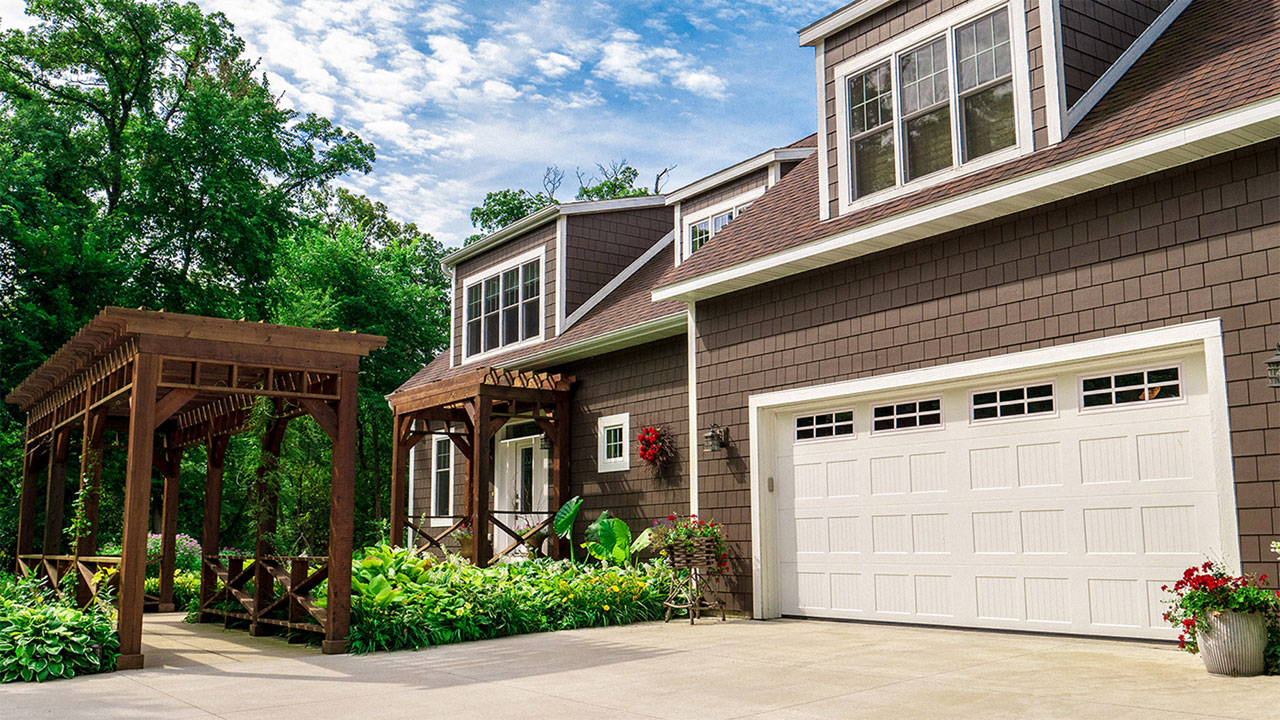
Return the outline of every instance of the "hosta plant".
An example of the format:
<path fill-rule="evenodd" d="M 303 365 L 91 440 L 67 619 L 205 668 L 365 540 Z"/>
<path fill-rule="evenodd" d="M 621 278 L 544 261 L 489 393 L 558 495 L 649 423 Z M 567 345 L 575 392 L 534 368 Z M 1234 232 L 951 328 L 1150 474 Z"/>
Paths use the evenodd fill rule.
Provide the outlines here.
<path fill-rule="evenodd" d="M 1280 618 L 1280 599 L 1277 592 L 1264 587 L 1266 576 L 1235 576 L 1210 560 L 1201 565 L 1188 568 L 1180 579 L 1171 586 L 1161 586 L 1173 596 L 1165 602 L 1170 606 L 1163 616 L 1179 633 L 1179 647 L 1193 654 L 1199 651 L 1198 634 L 1207 629 L 1210 615 L 1223 612 L 1256 613 L 1264 615 L 1273 627 Z"/>
<path fill-rule="evenodd" d="M 113 613 L 108 606 L 94 604 L 87 610 L 76 609 L 33 581 L 9 581 L 0 581 L 0 682 L 29 681 L 41 682 L 46 680 L 113 670 L 118 652 L 118 640 L 114 631 Z"/>

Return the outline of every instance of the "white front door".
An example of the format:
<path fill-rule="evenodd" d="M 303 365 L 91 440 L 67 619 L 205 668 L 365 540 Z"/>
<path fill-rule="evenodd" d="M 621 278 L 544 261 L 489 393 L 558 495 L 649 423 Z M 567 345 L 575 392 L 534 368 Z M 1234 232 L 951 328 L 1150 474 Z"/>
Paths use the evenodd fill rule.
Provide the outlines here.
<path fill-rule="evenodd" d="M 1215 468 L 1213 440 L 1226 430 L 1213 425 L 1213 404 L 1225 389 L 1208 380 L 1204 353 L 1184 352 L 1129 359 L 1066 363 L 998 377 L 979 377 L 902 390 L 890 387 L 842 401 L 832 398 L 777 415 L 774 440 L 776 554 L 779 608 L 782 614 L 1168 639 L 1175 634 L 1162 619 L 1163 586 L 1206 557 L 1234 557 L 1234 528 L 1223 527 L 1235 503 Z"/>
<path fill-rule="evenodd" d="M 540 436 L 499 441 L 496 466 L 494 509 L 498 520 L 517 531 L 537 524 L 545 519 L 548 506 L 548 452 L 540 448 Z M 495 551 L 500 552 L 516 541 L 515 537 L 499 529 L 495 529 L 494 538 Z M 514 554 L 521 555 L 526 554 L 524 548 L 519 548 Z"/>

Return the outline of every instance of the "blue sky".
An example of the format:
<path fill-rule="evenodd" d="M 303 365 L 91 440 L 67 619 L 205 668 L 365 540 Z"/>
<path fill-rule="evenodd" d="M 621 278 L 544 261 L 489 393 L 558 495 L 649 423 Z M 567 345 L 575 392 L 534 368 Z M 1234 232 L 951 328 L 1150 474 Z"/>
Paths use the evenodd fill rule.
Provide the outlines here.
<path fill-rule="evenodd" d="M 379 159 L 372 174 L 345 179 L 344 184 L 385 202 L 397 217 L 415 222 L 450 246 L 473 232 L 467 215 L 489 190 L 507 187 L 539 188 L 544 166 L 556 164 L 567 173 L 557 198 L 570 199 L 576 190 L 575 168 L 592 171 L 596 162 L 626 158 L 649 184 L 660 168 L 677 165 L 664 189 L 670 190 L 769 147 L 787 143 L 811 133 L 816 122 L 812 48 L 799 48 L 794 31 L 845 3 L 835 0 L 801 0 L 789 3 L 748 0 L 600 2 L 403 2 L 395 0 L 305 0 L 196 0 L 206 10 L 226 13 L 288 106 L 327 115 L 377 145 Z M 21 0 L 0 0 L 0 26 L 20 25 Z"/>

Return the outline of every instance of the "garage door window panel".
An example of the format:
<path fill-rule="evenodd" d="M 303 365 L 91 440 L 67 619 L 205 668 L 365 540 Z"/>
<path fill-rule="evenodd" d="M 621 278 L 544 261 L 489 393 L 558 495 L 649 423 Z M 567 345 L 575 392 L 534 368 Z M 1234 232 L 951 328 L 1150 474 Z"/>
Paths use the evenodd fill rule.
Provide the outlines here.
<path fill-rule="evenodd" d="M 1051 416 L 1056 415 L 1056 404 L 1053 383 L 1038 383 L 1017 387 L 978 391 L 971 395 L 971 419 L 974 423 Z"/>
<path fill-rule="evenodd" d="M 1181 368 L 1177 366 L 1167 366 L 1153 369 L 1129 371 L 1106 375 L 1084 377 L 1081 382 L 1082 410 L 1089 411 L 1141 406 L 1153 403 L 1178 402 L 1182 400 Z"/>
<path fill-rule="evenodd" d="M 873 407 L 872 434 L 902 431 L 936 429 L 942 428 L 941 400 L 937 398 Z"/>
<path fill-rule="evenodd" d="M 813 415 L 799 416 L 795 417 L 795 441 L 819 440 L 840 437 L 853 437 L 855 434 L 853 410 L 835 411 Z"/>

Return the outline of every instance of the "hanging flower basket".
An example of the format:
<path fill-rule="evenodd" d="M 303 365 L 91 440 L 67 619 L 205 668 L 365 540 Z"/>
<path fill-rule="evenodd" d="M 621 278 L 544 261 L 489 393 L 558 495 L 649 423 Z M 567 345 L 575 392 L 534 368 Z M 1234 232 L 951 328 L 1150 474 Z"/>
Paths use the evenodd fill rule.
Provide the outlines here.
<path fill-rule="evenodd" d="M 663 474 L 675 457 L 674 438 L 668 429 L 664 426 L 650 426 L 643 428 L 637 439 L 639 458 L 652 475 L 659 476 Z"/>

